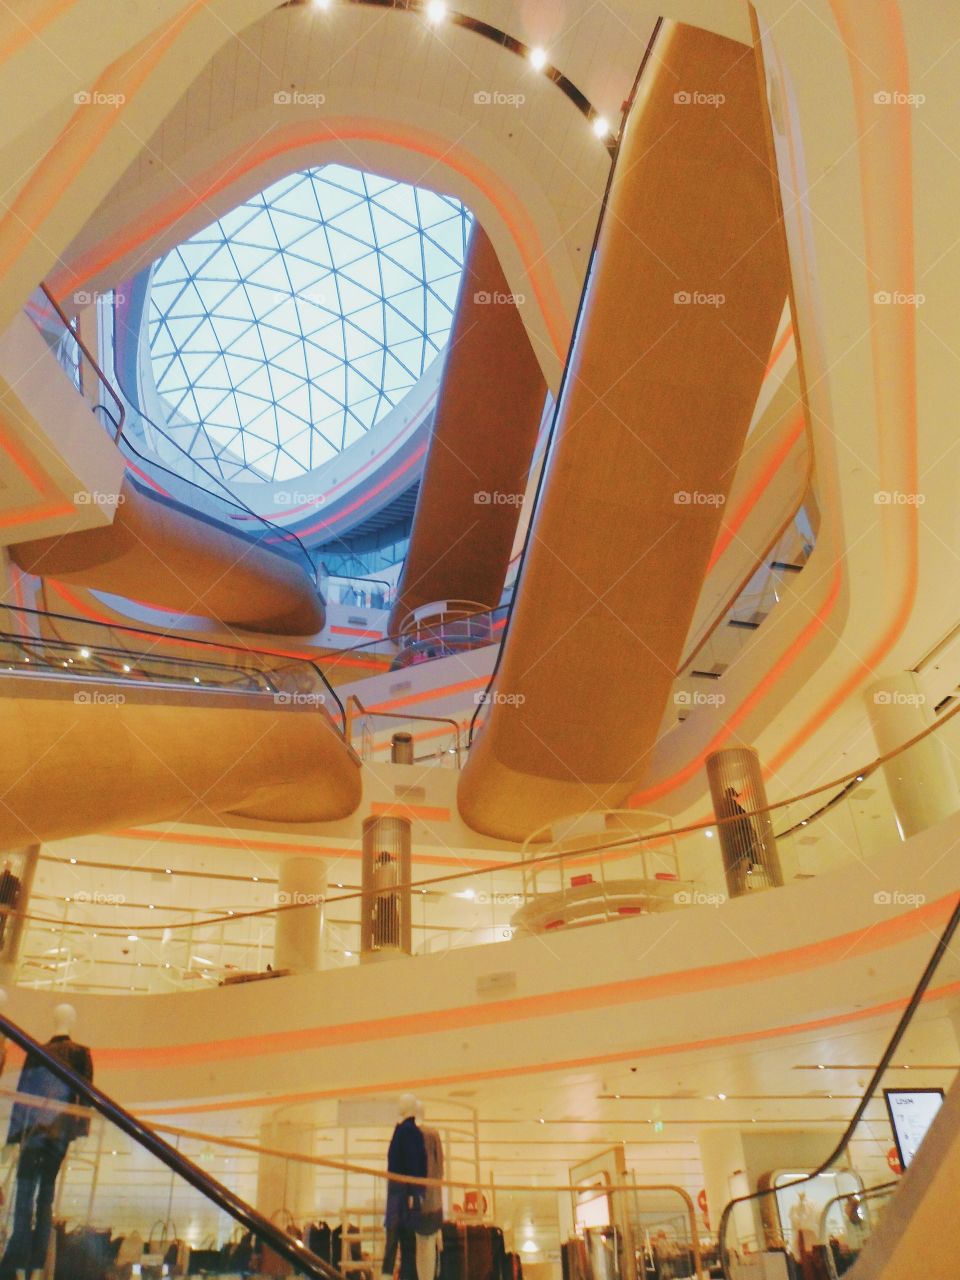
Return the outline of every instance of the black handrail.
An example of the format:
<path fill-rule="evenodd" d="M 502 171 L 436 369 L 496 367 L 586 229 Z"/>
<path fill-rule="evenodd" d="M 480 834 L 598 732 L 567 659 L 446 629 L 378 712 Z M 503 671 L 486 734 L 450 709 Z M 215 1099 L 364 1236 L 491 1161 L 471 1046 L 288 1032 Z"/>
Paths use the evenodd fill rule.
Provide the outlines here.
<path fill-rule="evenodd" d="M 845 1131 L 828 1157 L 812 1172 L 791 1182 L 791 1188 L 811 1181 L 827 1171 L 842 1155 L 875 1095 L 879 1084 L 890 1065 L 907 1029 L 922 1001 L 932 979 L 960 924 L 960 896 L 930 958 L 927 963 L 884 1052 Z M 729 1258 L 726 1243 L 726 1231 L 729 1220 L 737 1205 L 756 1201 L 776 1193 L 777 1187 L 770 1187 L 730 1200 L 722 1212 L 718 1230 L 720 1260 L 724 1277 L 730 1279 Z"/>
<path fill-rule="evenodd" d="M 571 372 L 573 355 L 584 317 L 589 286 L 596 260 L 601 233 L 604 225 L 627 123 L 639 90 L 640 83 L 663 24 L 663 17 L 658 17 L 646 47 L 629 96 L 623 106 L 621 127 L 612 150 L 612 160 L 599 210 L 598 218 L 589 255 L 582 289 L 544 451 L 543 460 L 533 500 L 527 532 L 521 551 L 511 599 L 508 606 L 507 624 L 494 667 L 484 691 L 489 694 L 499 670 L 528 553 L 533 541 L 532 534 L 536 516 L 542 497 L 551 454 L 555 445 L 557 428 L 565 389 Z M 471 747 L 475 736 L 477 719 L 486 700 L 478 700 L 469 725 L 467 747 Z"/>
<path fill-rule="evenodd" d="M 126 413 L 123 403 L 97 361 L 87 347 L 79 334 L 79 325 L 75 328 L 45 283 L 41 282 L 40 290 L 53 308 L 64 327 L 71 335 L 76 343 L 78 349 L 94 371 L 99 381 L 117 405 L 119 412 L 119 421 L 113 419 L 115 427 L 115 442 L 119 442 L 122 436 Z"/>
<path fill-rule="evenodd" d="M 44 1067 L 72 1088 L 88 1106 L 150 1153 L 235 1220 L 244 1230 L 252 1233 L 311 1280 L 342 1280 L 341 1272 L 314 1254 L 302 1243 L 289 1235 L 190 1160 L 106 1094 L 82 1078 L 5 1016 L 0 1013 L 0 1033 L 42 1063 Z"/>
<path fill-rule="evenodd" d="M 115 631 L 194 646 L 198 645 L 247 655 L 251 654 L 274 659 L 284 657 L 282 655 L 251 647 L 204 640 L 190 636 L 182 637 L 173 634 L 121 623 L 102 622 L 62 613 L 0 603 L 0 608 L 15 613 L 25 614 L 41 619 L 52 619 L 110 631 Z M 305 657 L 288 658 L 287 662 L 300 662 L 312 669 L 339 710 L 342 726 L 346 725 L 346 711 L 343 703 L 317 663 L 313 659 Z M 267 678 L 276 668 L 268 665 L 263 673 Z M 188 665 L 192 660 L 184 657 L 177 660 Z M 130 657 L 144 657 L 131 650 Z"/>

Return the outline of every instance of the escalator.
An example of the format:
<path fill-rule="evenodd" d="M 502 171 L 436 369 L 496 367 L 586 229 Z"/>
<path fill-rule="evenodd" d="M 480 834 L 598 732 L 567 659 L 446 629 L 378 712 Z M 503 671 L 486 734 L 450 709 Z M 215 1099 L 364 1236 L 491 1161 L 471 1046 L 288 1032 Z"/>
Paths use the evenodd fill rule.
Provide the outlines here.
<path fill-rule="evenodd" d="M 346 741 L 342 703 L 314 663 L 261 650 L 169 636 L 133 627 L 115 628 L 72 616 L 0 606 L 0 726 L 5 744 L 0 767 L 0 849 L 157 821 L 216 821 L 224 814 L 287 822 L 327 821 L 349 816 L 361 798 L 360 761 Z"/>
<path fill-rule="evenodd" d="M 316 564 L 295 534 L 278 527 L 241 503 L 217 477 L 204 470 L 162 427 L 139 411 L 136 430 L 126 420 L 127 406 L 46 286 L 41 285 L 21 319 L 21 328 L 33 328 L 49 349 L 45 351 L 34 334 L 24 333 L 22 341 L 36 346 L 35 362 L 48 378 L 70 377 L 85 398 L 93 384 L 98 396 L 89 406 L 102 422 L 90 431 L 107 428 L 127 466 L 118 495 L 110 495 L 113 518 L 107 524 L 14 543 L 9 550 L 13 560 L 25 572 L 153 604 L 185 614 L 211 617 L 233 626 L 274 633 L 310 636 L 324 627 L 325 613 Z M 147 431 L 178 470 L 163 465 L 145 441 Z M 15 381 L 16 370 L 0 369 L 0 375 Z"/>
<path fill-rule="evenodd" d="M 761 1172 L 751 1165 L 751 1151 L 744 1145 L 746 1171 L 737 1170 L 758 1188 L 727 1202 L 719 1223 L 720 1255 L 724 1280 L 755 1280 L 758 1276 L 821 1280 L 953 1280 L 960 1271 L 953 1228 L 960 1182 L 960 1079 L 956 1060 L 955 1003 L 960 987 L 960 956 L 953 945 L 960 923 L 960 897 L 911 995 L 893 1005 L 898 1017 L 852 1115 L 835 1144 L 822 1135 L 832 1148 L 815 1169 L 800 1167 L 790 1150 L 793 1133 L 757 1134 L 757 1144 L 766 1139 L 765 1162 L 770 1165 L 770 1141 L 779 1138 L 778 1167 Z M 835 1057 L 811 1068 L 818 1073 L 847 1070 L 842 1033 L 830 1047 Z"/>
<path fill-rule="evenodd" d="M 342 1280 L 340 1271 L 310 1252 L 303 1243 L 253 1208 L 235 1187 L 254 1196 L 257 1175 L 223 1174 L 234 1186 L 228 1186 L 185 1156 L 8 1018 L 0 1014 L 0 1046 L 6 1038 L 7 1062 L 2 1078 L 1 1125 L 6 1137 L 13 1114 L 19 1149 L 10 1173 L 11 1195 L 3 1212 L 9 1214 L 2 1267 L 30 1266 L 56 1280 L 107 1280 L 108 1275 L 160 1276 L 213 1275 L 296 1275 L 316 1280 Z M 45 1188 L 53 1194 L 54 1225 L 48 1246 L 39 1203 Z M 25 1055 L 29 1055 L 30 1074 L 18 1075 Z M 30 1191 L 37 1196 L 36 1217 Z M 96 1046 L 91 1052 L 96 1072 Z"/>

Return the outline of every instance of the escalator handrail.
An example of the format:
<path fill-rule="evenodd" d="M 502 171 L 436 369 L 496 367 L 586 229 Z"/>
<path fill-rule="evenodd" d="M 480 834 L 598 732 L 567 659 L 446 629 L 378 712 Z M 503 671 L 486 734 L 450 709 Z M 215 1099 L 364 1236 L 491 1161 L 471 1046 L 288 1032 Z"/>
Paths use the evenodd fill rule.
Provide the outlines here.
<path fill-rule="evenodd" d="M 311 1280 L 342 1280 L 341 1273 L 325 1262 L 186 1157 L 178 1150 L 95 1086 L 86 1081 L 4 1015 L 0 1013 L 0 1034 L 40 1061 L 44 1067 L 72 1088 L 82 1101 L 155 1157 L 243 1227 L 252 1233 Z"/>
<path fill-rule="evenodd" d="M 122 438 L 126 416 L 126 409 L 120 397 L 80 335 L 79 325 L 75 328 L 45 283 L 41 282 L 39 288 L 58 316 L 65 329 L 71 334 L 79 349 L 95 373 L 100 383 L 106 390 L 117 406 L 119 413 L 119 421 L 114 420 L 115 428 L 114 442 L 119 443 Z"/>
<path fill-rule="evenodd" d="M 34 617 L 54 619 L 109 631 L 117 631 L 180 643 L 205 646 L 247 655 L 252 654 L 264 657 L 276 658 L 285 656 L 257 648 L 205 640 L 191 636 L 181 637 L 168 633 L 121 623 L 102 622 L 68 614 L 0 603 L 0 608 L 15 613 L 28 614 Z M 339 710 L 341 724 L 345 727 L 346 715 L 344 704 L 316 661 L 308 657 L 292 657 L 286 661 L 302 663 L 312 669 Z M 184 657 L 175 659 L 186 665 L 193 663 L 199 666 L 207 664 Z M 283 669 L 267 666 L 262 673 L 269 679 L 272 672 Z M 17 639 L 36 639 L 41 642 L 44 638 L 25 636 Z M 135 658 L 144 657 L 131 650 L 129 654 Z"/>
<path fill-rule="evenodd" d="M 297 534 L 276 524 L 256 511 L 236 495 L 225 482 L 199 462 L 172 437 L 167 429 L 161 426 L 146 413 L 138 400 L 130 396 L 120 375 L 116 357 L 117 324 L 115 308 L 113 323 L 114 375 L 121 394 L 128 403 L 134 406 L 136 413 L 164 438 L 166 442 L 221 490 L 224 494 L 213 495 L 229 503 L 261 523 L 266 528 L 274 531 L 282 542 L 293 542 L 298 546 L 310 569 L 315 584 L 319 589 L 319 577 L 317 565 L 309 551 Z M 201 486 L 171 470 L 154 457 L 143 455 L 126 433 L 119 437 L 137 456 L 149 466 L 156 466 L 179 482 L 188 484 L 202 492 L 209 492 Z"/>
<path fill-rule="evenodd" d="M 885 1050 L 867 1085 L 859 1103 L 841 1137 L 827 1158 L 812 1172 L 790 1182 L 792 1188 L 814 1180 L 833 1166 L 844 1152 L 874 1097 L 880 1082 L 887 1071 L 943 957 L 949 949 L 953 937 L 960 925 L 960 895 L 943 931 L 897 1024 Z M 772 1186 L 730 1200 L 722 1211 L 718 1231 L 718 1239 L 723 1276 L 729 1280 L 730 1274 L 726 1235 L 729 1220 L 737 1205 L 752 1202 L 776 1194 L 778 1187 Z"/>
<path fill-rule="evenodd" d="M 557 431 L 564 392 L 572 370 L 572 358 L 584 319 L 589 288 L 616 174 L 620 152 L 628 121 L 639 93 L 642 77 L 650 60 L 664 21 L 663 17 L 658 17 L 646 46 L 630 92 L 621 112 L 621 126 L 611 157 L 611 162 L 594 232 L 582 289 L 568 347 L 567 355 L 553 408 L 553 413 L 543 452 L 543 461 L 533 499 L 527 531 L 521 551 L 508 609 L 506 625 L 493 670 L 484 691 L 489 695 L 499 671 L 529 550 L 533 542 L 533 530 L 545 487 L 551 458 L 556 443 Z M 476 733 L 478 718 L 487 701 L 478 700 L 470 721 L 467 737 L 467 748 L 472 747 Z"/>

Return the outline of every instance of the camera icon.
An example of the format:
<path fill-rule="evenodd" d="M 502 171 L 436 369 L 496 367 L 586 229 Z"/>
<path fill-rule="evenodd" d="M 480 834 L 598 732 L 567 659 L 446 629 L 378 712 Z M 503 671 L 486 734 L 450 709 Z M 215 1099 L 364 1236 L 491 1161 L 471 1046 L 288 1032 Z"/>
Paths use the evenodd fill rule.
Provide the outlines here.
<path fill-rule="evenodd" d="M 280 691 L 274 694 L 274 702 L 278 705 L 290 705 L 293 701 L 293 696 L 290 692 L 284 691 Z"/>
<path fill-rule="evenodd" d="M 76 105 L 90 105 L 92 101 L 92 94 L 88 91 L 79 91 L 73 95 L 73 100 Z"/>
<path fill-rule="evenodd" d="M 689 691 L 679 690 L 674 695 L 673 702 L 678 706 L 690 706 L 692 703 L 692 696 Z"/>
<path fill-rule="evenodd" d="M 689 105 L 692 101 L 692 94 L 688 91 L 678 91 L 673 96 L 674 103 L 680 105 Z"/>
<path fill-rule="evenodd" d="M 874 704 L 880 706 L 887 706 L 891 705 L 893 700 L 892 695 L 889 691 L 879 691 L 874 694 Z"/>
<path fill-rule="evenodd" d="M 489 305 L 492 300 L 491 294 L 486 291 L 479 291 L 474 293 L 473 298 L 475 305 Z"/>
<path fill-rule="evenodd" d="M 874 93 L 873 98 L 874 103 L 880 105 L 888 105 L 892 103 L 893 99 L 892 93 L 888 91 L 878 91 Z"/>
<path fill-rule="evenodd" d="M 81 890 L 73 895 L 73 902 L 80 904 L 85 904 L 91 902 L 91 894 L 87 891 Z"/>
<path fill-rule="evenodd" d="M 677 491 L 674 495 L 673 500 L 676 505 L 690 505 L 692 501 L 692 494 L 688 491 Z"/>
<path fill-rule="evenodd" d="M 290 905 L 291 901 L 291 895 L 285 891 L 281 891 L 276 894 L 276 903 L 280 906 Z"/>
<path fill-rule="evenodd" d="M 673 300 L 675 305 L 689 305 L 692 299 L 691 294 L 687 291 L 680 291 L 675 292 Z"/>
<path fill-rule="evenodd" d="M 476 105 L 490 105 L 492 102 L 492 95 L 490 91 L 481 90 L 474 93 L 473 100 Z"/>
<path fill-rule="evenodd" d="M 76 692 L 73 699 L 76 705 L 90 705 L 92 702 L 92 697 L 89 692 L 81 690 Z"/>
<path fill-rule="evenodd" d="M 874 302 L 878 305 L 890 305 L 893 300 L 892 294 L 888 291 L 879 291 L 874 293 Z"/>
<path fill-rule="evenodd" d="M 78 306 L 85 306 L 90 304 L 94 301 L 94 297 L 89 291 L 83 290 L 78 290 L 73 296 L 74 303 Z"/>
<path fill-rule="evenodd" d="M 874 496 L 874 502 L 878 505 L 890 505 L 892 501 L 892 494 L 888 491 L 878 491 Z"/>
<path fill-rule="evenodd" d="M 478 505 L 491 505 L 492 501 L 492 494 L 488 491 L 477 491 L 474 496 L 474 502 Z"/>
<path fill-rule="evenodd" d="M 873 895 L 873 900 L 876 905 L 891 905 L 892 901 L 892 894 L 888 891 L 878 891 Z"/>
<path fill-rule="evenodd" d="M 690 892 L 685 890 L 681 890 L 673 895 L 673 901 L 678 905 L 691 905 L 692 901 L 692 896 Z"/>
<path fill-rule="evenodd" d="M 273 100 L 276 105 L 290 105 L 293 100 L 293 95 L 288 91 L 282 90 L 276 92 L 273 97 Z"/>
<path fill-rule="evenodd" d="M 475 705 L 480 706 L 487 705 L 491 700 L 490 694 L 485 691 L 478 691 L 474 696 L 474 701 Z"/>

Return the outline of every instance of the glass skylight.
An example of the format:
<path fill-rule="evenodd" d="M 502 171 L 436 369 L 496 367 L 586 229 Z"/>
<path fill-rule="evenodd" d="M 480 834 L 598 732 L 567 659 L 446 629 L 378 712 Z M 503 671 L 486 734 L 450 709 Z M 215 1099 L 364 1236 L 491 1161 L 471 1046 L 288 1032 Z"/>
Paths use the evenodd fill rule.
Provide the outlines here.
<path fill-rule="evenodd" d="M 216 469 L 225 479 L 287 481 L 327 461 L 362 436 L 406 395 L 448 341 L 471 222 L 469 211 L 451 198 L 337 164 L 288 175 L 161 258 L 152 275 L 149 341 L 156 386 L 167 403 L 179 442 L 202 464 Z"/>

